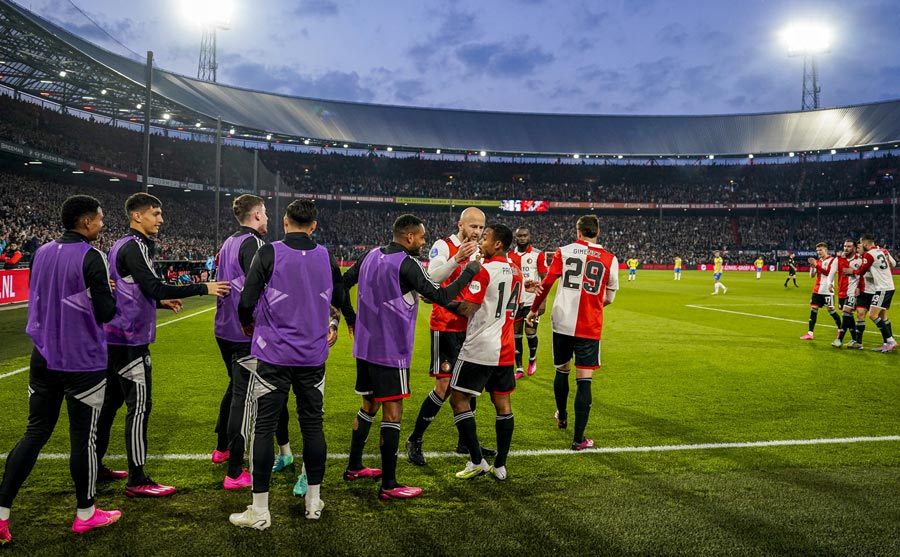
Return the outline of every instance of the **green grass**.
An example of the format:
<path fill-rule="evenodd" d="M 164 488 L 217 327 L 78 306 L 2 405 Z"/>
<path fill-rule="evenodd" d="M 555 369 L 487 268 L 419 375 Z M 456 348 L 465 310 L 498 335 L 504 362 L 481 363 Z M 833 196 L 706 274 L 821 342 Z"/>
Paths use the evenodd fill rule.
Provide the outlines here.
<path fill-rule="evenodd" d="M 341 481 L 344 459 L 330 458 L 322 493 L 327 506 L 319 523 L 304 521 L 302 500 L 290 496 L 293 474 L 274 475 L 271 498 L 274 525 L 264 533 L 237 530 L 226 517 L 249 504 L 249 494 L 221 491 L 222 468 L 203 460 L 151 460 L 147 471 L 159 481 L 176 485 L 180 492 L 167 500 L 127 500 L 118 484 L 101 484 L 97 502 L 105 508 L 120 508 L 125 514 L 118 525 L 78 537 L 67 531 L 73 516 L 74 498 L 65 460 L 40 460 L 17 500 L 11 524 L 15 542 L 2 551 L 18 554 L 96 553 L 101 554 L 344 554 L 523 555 L 536 554 L 804 554 L 891 555 L 900 553 L 900 441 L 652 452 L 627 452 L 509 457 L 510 480 L 503 483 L 481 478 L 466 483 L 452 477 L 466 459 L 434 456 L 423 469 L 399 460 L 399 480 L 425 488 L 422 498 L 386 504 L 375 499 L 375 483 Z M 689 271 L 679 283 L 667 272 L 639 271 L 637 282 L 624 281 L 615 304 L 607 308 L 602 357 L 604 366 L 595 377 L 593 409 L 588 431 L 601 448 L 900 435 L 898 355 L 832 349 L 833 325 L 823 313 L 814 343 L 797 340 L 806 330 L 809 288 L 782 288 L 783 275 L 726 274 L 727 295 L 711 296 L 711 275 Z M 213 311 L 160 328 L 153 352 L 155 393 L 149 444 L 151 454 L 209 454 L 216 440 L 212 430 L 226 376 L 212 334 Z M 541 323 L 538 374 L 522 380 L 512 398 L 516 424 L 512 450 L 566 449 L 572 433 L 554 428 L 549 318 Z M 355 373 L 345 328 L 327 366 L 325 428 L 330 453 L 346 453 L 359 398 L 352 392 Z M 24 430 L 27 418 L 27 372 L 0 380 L 0 452 L 8 452 Z M 420 315 L 411 397 L 406 404 L 402 439 L 411 430 L 419 405 L 433 383 L 428 379 L 427 305 Z M 25 366 L 30 346 L 24 338 L 24 310 L 0 312 L 0 331 L 4 331 L 0 375 Z M 425 452 L 450 452 L 457 440 L 449 408 L 442 411 L 425 436 Z M 483 396 L 477 414 L 483 444 L 493 446 L 493 409 Z M 69 447 L 64 415 L 44 452 L 65 454 Z M 113 432 L 112 454 L 124 455 L 122 415 Z M 186 300 L 186 315 L 209 307 L 211 299 Z M 296 453 L 301 447 L 298 426 L 290 423 Z M 880 345 L 880 335 L 866 334 L 868 346 Z M 374 432 L 367 452 L 378 452 Z M 690 305 L 716 308 L 738 313 L 703 310 Z"/>

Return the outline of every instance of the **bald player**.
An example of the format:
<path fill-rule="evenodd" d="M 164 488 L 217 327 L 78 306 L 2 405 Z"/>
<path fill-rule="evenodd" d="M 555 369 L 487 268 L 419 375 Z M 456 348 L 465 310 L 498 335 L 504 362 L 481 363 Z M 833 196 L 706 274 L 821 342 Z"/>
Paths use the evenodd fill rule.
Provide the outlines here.
<path fill-rule="evenodd" d="M 435 386 L 423 402 L 412 433 L 405 444 L 410 463 L 422 467 L 427 463 L 422 450 L 422 439 L 425 432 L 440 410 L 449 392 L 449 385 L 452 372 L 465 338 L 468 318 L 434 304 L 430 321 L 431 335 L 431 363 L 429 375 L 435 379 Z M 466 264 L 474 257 L 478 249 L 480 239 L 485 227 L 485 215 L 479 208 L 469 207 L 462 211 L 457 225 L 458 229 L 456 233 L 436 241 L 429 252 L 428 274 L 433 281 L 445 286 L 453 282 L 461 273 Z M 455 451 L 462 454 L 468 454 L 469 450 L 460 438 Z M 488 456 L 493 456 L 494 452 L 487 449 Z"/>

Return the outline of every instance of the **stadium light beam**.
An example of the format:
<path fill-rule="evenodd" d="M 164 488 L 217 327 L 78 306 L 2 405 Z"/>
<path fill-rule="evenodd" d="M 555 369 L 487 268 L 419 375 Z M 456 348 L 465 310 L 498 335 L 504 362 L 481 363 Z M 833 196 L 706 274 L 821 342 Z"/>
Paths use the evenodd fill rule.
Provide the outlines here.
<path fill-rule="evenodd" d="M 828 27 L 819 23 L 798 23 L 785 28 L 779 35 L 791 57 L 802 57 L 804 62 L 803 87 L 801 110 L 819 109 L 820 105 L 820 96 L 821 88 L 818 82 L 818 69 L 817 56 L 830 52 L 833 41 L 833 33 Z"/>

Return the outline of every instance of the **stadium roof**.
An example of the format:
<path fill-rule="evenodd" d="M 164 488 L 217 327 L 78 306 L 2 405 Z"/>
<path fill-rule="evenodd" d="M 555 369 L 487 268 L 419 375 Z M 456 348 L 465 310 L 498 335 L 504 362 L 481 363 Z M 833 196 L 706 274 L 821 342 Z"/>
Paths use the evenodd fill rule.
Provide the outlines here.
<path fill-rule="evenodd" d="M 628 157 L 781 156 L 791 151 L 808 153 L 872 148 L 900 143 L 900 100 L 803 112 L 688 116 L 635 116 L 511 113 L 390 106 L 285 96 L 202 81 L 154 68 L 152 125 L 167 125 L 162 113 L 171 115 L 171 121 L 194 131 L 214 131 L 216 117 L 222 118 L 223 129 L 238 128 L 235 137 L 262 140 L 269 134 L 283 142 L 309 140 L 312 145 L 349 145 L 354 148 L 464 152 L 515 155 L 563 156 L 572 154 Z M 144 112 L 136 108 L 144 100 L 145 65 L 94 45 L 7 0 L 0 0 L 0 84 L 75 108 L 142 123 Z"/>

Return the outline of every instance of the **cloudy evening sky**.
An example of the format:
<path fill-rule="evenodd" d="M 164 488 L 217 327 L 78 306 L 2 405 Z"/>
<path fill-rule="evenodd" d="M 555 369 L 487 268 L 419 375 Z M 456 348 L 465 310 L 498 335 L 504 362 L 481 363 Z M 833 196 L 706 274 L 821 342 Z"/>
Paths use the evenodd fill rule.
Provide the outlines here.
<path fill-rule="evenodd" d="M 808 1 L 745 0 L 741 2 L 693 0 L 486 0 L 373 2 L 361 0 L 237 0 L 230 30 L 219 33 L 219 83 L 295 95 L 364 102 L 485 110 L 619 114 L 697 114 L 799 110 L 801 101 L 802 60 L 788 57 L 776 34 L 790 22 L 805 18 L 827 22 L 836 33 L 832 51 L 819 59 L 822 106 L 836 106 L 900 98 L 900 0 Z M 196 77 L 201 30 L 185 21 L 177 0 L 73 0 L 85 13 L 130 50 L 142 54 L 153 49 L 160 68 Z M 89 40 L 118 53 L 129 54 L 66 0 L 15 0 L 22 5 Z"/>

